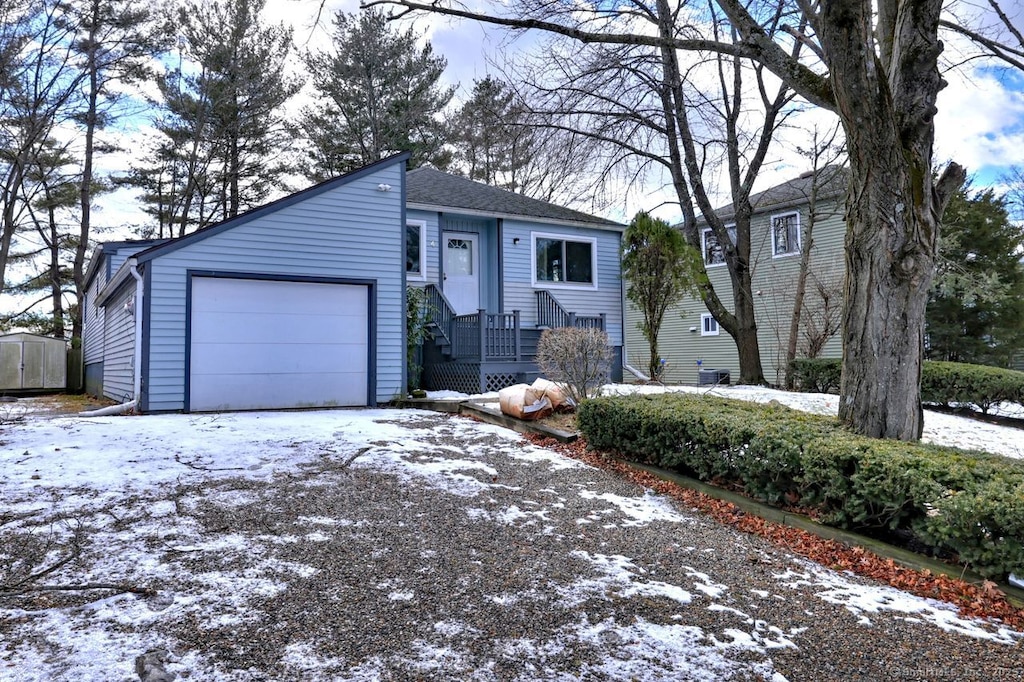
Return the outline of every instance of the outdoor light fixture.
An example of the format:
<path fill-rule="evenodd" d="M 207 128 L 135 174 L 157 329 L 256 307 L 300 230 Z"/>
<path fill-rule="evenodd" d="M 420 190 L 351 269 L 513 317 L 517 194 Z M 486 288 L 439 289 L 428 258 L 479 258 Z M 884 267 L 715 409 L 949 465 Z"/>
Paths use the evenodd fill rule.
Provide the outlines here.
<path fill-rule="evenodd" d="M 518 237 L 514 237 L 513 240 L 512 239 L 514 245 L 518 245 L 520 241 L 520 238 Z"/>
<path fill-rule="evenodd" d="M 392 189 L 391 185 L 384 183 L 382 183 L 377 186 L 377 190 L 383 192 L 387 192 L 391 190 Z"/>

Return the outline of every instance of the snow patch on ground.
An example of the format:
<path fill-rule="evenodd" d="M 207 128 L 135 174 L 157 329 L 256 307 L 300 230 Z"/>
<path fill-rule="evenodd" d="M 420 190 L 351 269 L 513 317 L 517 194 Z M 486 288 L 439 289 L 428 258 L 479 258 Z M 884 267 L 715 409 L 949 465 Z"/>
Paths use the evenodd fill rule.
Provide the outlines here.
<path fill-rule="evenodd" d="M 891 587 L 863 582 L 851 575 L 844 575 L 805 560 L 796 560 L 797 568 L 788 570 L 775 576 L 782 586 L 792 588 L 804 586 L 813 588 L 818 598 L 831 603 L 845 606 L 865 626 L 871 626 L 869 615 L 885 611 L 901 614 L 908 620 L 929 623 L 947 631 L 1001 644 L 1012 645 L 1024 639 L 1024 633 L 976 619 L 965 618 L 959 615 L 955 606 L 948 603 L 916 596 Z"/>

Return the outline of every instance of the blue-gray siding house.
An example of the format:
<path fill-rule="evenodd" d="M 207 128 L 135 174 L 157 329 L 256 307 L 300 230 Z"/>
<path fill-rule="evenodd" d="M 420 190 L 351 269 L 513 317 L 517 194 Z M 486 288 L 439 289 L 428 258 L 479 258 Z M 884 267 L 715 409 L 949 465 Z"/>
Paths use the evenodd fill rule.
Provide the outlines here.
<path fill-rule="evenodd" d="M 194 411 L 354 405 L 372 405 L 399 395 L 405 386 L 404 194 L 406 153 L 382 161 L 178 239 L 146 243 L 115 243 L 98 248 L 88 271 L 84 347 L 87 382 L 90 391 L 120 401 L 136 400 L 140 411 Z"/>
<path fill-rule="evenodd" d="M 624 225 L 429 168 L 418 168 L 407 173 L 406 277 L 409 283 L 427 289 L 430 310 L 434 313 L 434 340 L 424 346 L 424 383 L 427 389 L 449 389 L 470 393 L 492 391 L 529 378 L 538 372 L 533 360 L 542 329 L 569 326 L 599 327 L 607 332 L 613 352 L 612 379 L 621 379 L 624 310 L 620 260 L 621 237 Z"/>
<path fill-rule="evenodd" d="M 578 325 L 603 328 L 616 352 L 611 374 L 618 379 L 623 335 L 623 295 L 619 263 L 622 225 L 430 169 L 405 170 L 406 153 L 297 193 L 237 217 L 177 239 L 106 243 L 98 247 L 87 274 L 84 352 L 87 391 L 123 402 L 136 401 L 138 411 L 198 411 L 372 405 L 402 396 L 407 384 L 405 337 L 406 286 L 422 286 L 430 299 L 432 339 L 423 345 L 426 387 L 474 392 L 498 389 L 537 374 L 533 359 L 542 329 Z"/>

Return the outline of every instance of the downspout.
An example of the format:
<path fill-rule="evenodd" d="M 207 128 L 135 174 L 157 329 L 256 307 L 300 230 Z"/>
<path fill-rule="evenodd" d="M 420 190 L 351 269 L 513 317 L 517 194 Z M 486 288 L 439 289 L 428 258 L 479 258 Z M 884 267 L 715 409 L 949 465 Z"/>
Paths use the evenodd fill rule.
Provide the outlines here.
<path fill-rule="evenodd" d="M 144 308 L 143 304 L 144 290 L 144 281 L 137 269 L 137 263 L 133 257 L 130 261 L 130 272 L 136 281 L 136 289 L 134 310 L 135 314 L 135 335 L 133 364 L 134 364 L 133 406 L 137 408 L 140 404 L 142 379 L 141 373 L 142 363 L 143 327 Z"/>
<path fill-rule="evenodd" d="M 129 259 L 130 272 L 136 281 L 136 287 L 134 311 L 135 335 L 133 362 L 134 368 L 133 397 L 130 401 L 120 404 L 78 413 L 82 417 L 96 417 L 127 413 L 137 409 L 141 399 L 141 378 L 143 311 L 144 280 L 137 270 L 137 264 L 134 259 Z"/>

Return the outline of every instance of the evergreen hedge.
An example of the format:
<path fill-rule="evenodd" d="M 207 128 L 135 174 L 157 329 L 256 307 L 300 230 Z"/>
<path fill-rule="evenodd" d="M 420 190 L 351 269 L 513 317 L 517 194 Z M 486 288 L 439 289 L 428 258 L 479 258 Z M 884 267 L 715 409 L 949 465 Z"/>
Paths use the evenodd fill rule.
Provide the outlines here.
<path fill-rule="evenodd" d="M 948 406 L 955 405 L 973 405 L 986 414 L 992 406 L 1002 402 L 1008 402 L 1024 405 L 1024 372 L 988 366 L 938 361 L 925 361 L 922 365 L 921 398 L 923 402 Z M 799 359 L 791 362 L 790 369 L 799 390 L 823 393 L 838 393 L 840 385 L 841 363 L 840 359 Z"/>
<path fill-rule="evenodd" d="M 863 438 L 846 431 L 836 419 L 792 410 L 776 403 L 765 405 L 704 395 L 668 394 L 596 398 L 581 404 L 578 413 L 578 426 L 592 447 L 614 453 L 628 460 L 651 464 L 713 483 L 742 486 L 748 495 L 775 505 L 786 500 L 817 511 L 824 523 L 867 532 L 907 530 L 935 550 L 952 551 L 981 574 L 993 577 L 1024 573 L 1024 462 L 984 453 L 920 444 Z"/>

